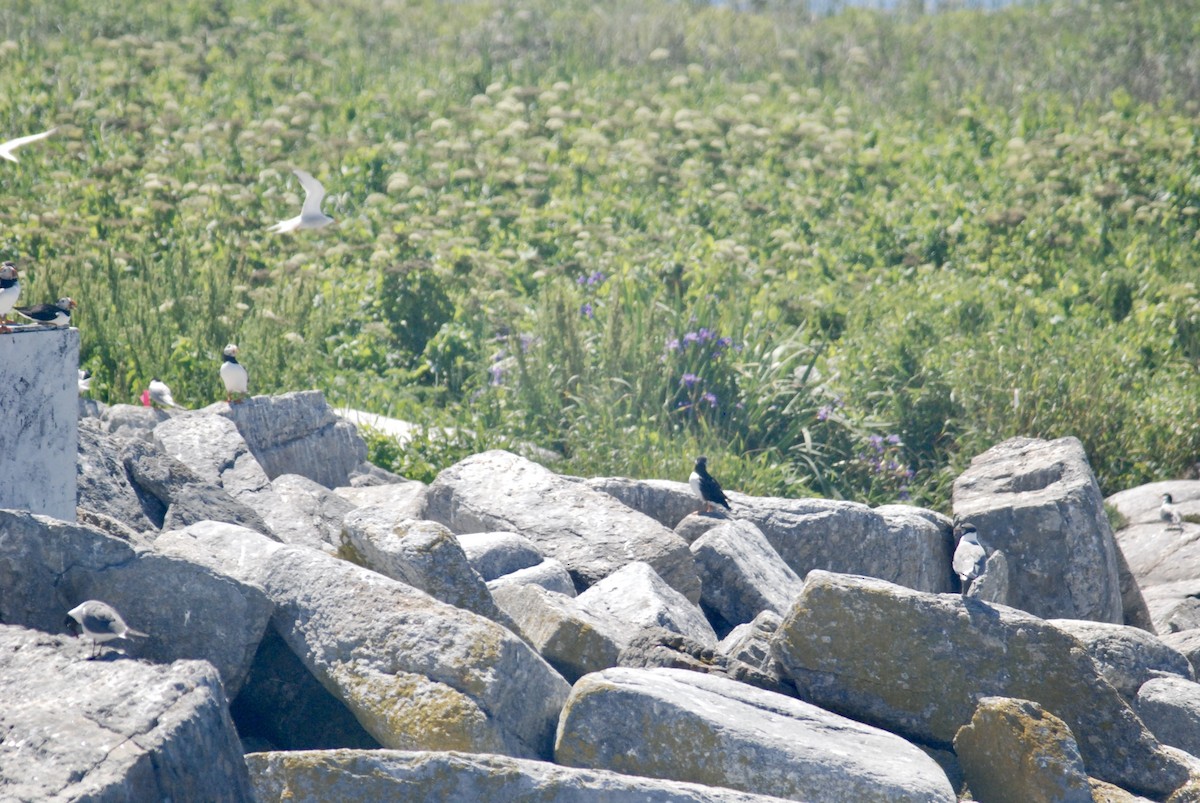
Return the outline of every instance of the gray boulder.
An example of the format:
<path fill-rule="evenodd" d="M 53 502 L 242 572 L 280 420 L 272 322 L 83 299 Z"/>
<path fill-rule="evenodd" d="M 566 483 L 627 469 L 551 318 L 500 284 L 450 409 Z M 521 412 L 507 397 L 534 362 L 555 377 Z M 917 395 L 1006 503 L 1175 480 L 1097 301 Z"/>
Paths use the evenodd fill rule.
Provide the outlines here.
<path fill-rule="evenodd" d="M 720 676 L 773 692 L 789 695 L 794 695 L 794 689 L 789 683 L 754 666 L 718 652 L 712 645 L 660 627 L 647 627 L 638 632 L 621 650 L 618 660 L 618 666 L 633 668 L 673 668 Z"/>
<path fill-rule="evenodd" d="M 169 413 L 161 409 L 139 405 L 115 404 L 102 411 L 99 421 L 100 428 L 108 434 L 119 437 L 136 438 L 148 441 L 153 440 L 153 429 L 160 423 L 167 420 L 171 417 Z"/>
<path fill-rule="evenodd" d="M 345 516 L 356 508 L 353 504 L 324 486 L 297 474 L 284 474 L 271 481 L 271 493 L 255 494 L 253 499 L 270 533 L 283 542 L 336 554 L 342 545 L 342 523 Z"/>
<path fill-rule="evenodd" d="M 567 693 L 567 683 L 525 643 L 503 627 L 473 613 L 447 605 L 410 586 L 314 550 L 278 544 L 242 528 L 208 524 L 161 536 L 190 540 L 209 553 L 212 565 L 238 571 L 245 580 L 261 585 L 276 607 L 271 624 L 314 676 L 353 713 L 367 732 L 384 746 L 400 749 L 455 749 L 530 757 L 548 756 L 557 717 Z"/>
<path fill-rule="evenodd" d="M 654 519 L 667 528 L 673 529 L 686 517 L 702 508 L 703 504 L 686 482 L 653 479 L 641 480 L 615 477 L 585 479 L 584 483 L 591 488 L 609 494 L 627 506 Z"/>
<path fill-rule="evenodd" d="M 512 531 L 531 539 L 546 556 L 555 558 L 565 565 L 580 589 L 588 587 L 633 561 L 650 563 L 664 580 L 694 602 L 699 599 L 700 584 L 688 546 L 663 525 L 624 506 L 611 496 L 563 478 L 530 461 L 502 450 L 473 455 L 441 472 L 428 491 L 426 517 L 444 523 L 456 533 Z"/>
<path fill-rule="evenodd" d="M 1166 634 L 1186 631 L 1200 628 L 1200 578 L 1155 583 L 1142 587 L 1142 594 L 1151 619 L 1153 631 L 1159 634 Z"/>
<path fill-rule="evenodd" d="M 1183 655 L 1187 658 L 1192 668 L 1194 678 L 1200 677 L 1200 629 L 1190 629 L 1185 631 L 1166 633 L 1159 637 L 1164 644 Z"/>
<path fill-rule="evenodd" d="M 1133 627 L 1080 620 L 1052 619 L 1049 623 L 1069 633 L 1084 644 L 1100 672 L 1109 683 L 1129 701 L 1133 700 L 1144 683 L 1153 678 L 1169 675 L 1194 680 L 1193 669 L 1185 656 L 1146 631 Z"/>
<path fill-rule="evenodd" d="M 1104 679 L 1080 642 L 1060 629 L 1022 611 L 949 595 L 925 594 L 879 580 L 816 571 L 807 576 L 804 590 L 774 637 L 772 649 L 803 699 L 931 744 L 948 746 L 960 727 L 969 722 L 981 697 L 998 696 L 1032 700 L 1064 720 L 1076 735 L 1090 775 L 1138 792 L 1166 794 L 1183 784 L 1188 770 L 1160 747 L 1116 690 Z"/>
<path fill-rule="evenodd" d="M 471 565 L 487 582 L 519 570 L 535 566 L 544 561 L 544 556 L 532 541 L 515 533 L 501 532 L 471 533 L 458 535 L 458 540 Z"/>
<path fill-rule="evenodd" d="M 722 510 L 718 509 L 710 512 L 695 512 L 685 516 L 672 530 L 689 545 L 693 543 L 710 530 L 731 521 L 731 517 Z"/>
<path fill-rule="evenodd" d="M 174 416 L 156 426 L 154 432 L 155 443 L 168 455 L 186 466 L 205 482 L 224 489 L 235 498 L 248 494 L 256 494 L 270 489 L 270 480 L 235 426 L 227 420 L 211 413 L 197 411 Z"/>
<path fill-rule="evenodd" d="M 6 702 L 0 708 L 0 782 L 5 800 L 149 801 L 162 800 L 254 801 L 237 734 L 230 719 L 220 678 L 212 667 L 200 661 L 180 661 L 165 665 L 128 660 L 86 660 L 91 647 L 75 640 L 0 624 L 0 694 Z"/>
<path fill-rule="evenodd" d="M 1103 508 L 1103 498 L 1079 440 L 1065 437 L 1054 441 L 1014 437 L 974 458 L 969 468 L 954 481 L 953 506 L 957 519 L 975 524 L 981 542 L 988 551 L 1001 549 L 1007 557 L 1009 579 L 1007 604 L 1043 618 L 1087 619 L 1120 624 L 1124 621 L 1116 545 Z"/>
<path fill-rule="evenodd" d="M 657 626 L 689 636 L 709 645 L 715 645 L 718 639 L 713 629 L 697 606 L 665 582 L 648 563 L 633 562 L 593 585 L 577 597 L 577 605 L 581 610 L 616 619 L 626 625 L 628 637 L 641 628 Z"/>
<path fill-rule="evenodd" d="M 941 768 L 921 750 L 897 736 L 839 716 L 810 704 L 723 678 L 675 669 L 615 669 L 590 674 L 576 683 L 562 715 L 555 747 L 556 763 L 725 787 L 817 803 L 824 801 L 955 801 L 955 794 Z"/>
<path fill-rule="evenodd" d="M 218 403 L 205 409 L 231 420 L 268 476 L 273 479 L 284 474 L 300 474 L 330 489 L 350 485 L 350 478 L 367 456 L 366 444 L 353 424 L 339 417 L 327 403 L 321 391 L 307 390 L 272 396 L 257 396 L 237 404 Z"/>
<path fill-rule="evenodd" d="M 120 458 L 121 443 L 103 432 L 95 421 L 80 420 L 78 427 L 77 504 L 79 508 L 113 518 L 138 531 L 156 531 L 166 512 L 165 506 L 156 498 L 133 485 Z"/>
<path fill-rule="evenodd" d="M 343 556 L 360 565 L 421 590 L 446 603 L 472 611 L 495 622 L 501 615 L 484 581 L 471 567 L 457 539 L 446 527 L 435 522 L 408 519 L 395 521 L 388 512 L 369 507 L 354 510 L 346 515 L 343 521 Z"/>
<path fill-rule="evenodd" d="M 571 684 L 587 673 L 617 665 L 622 643 L 622 623 L 603 615 L 581 609 L 573 598 L 549 591 L 537 585 L 509 584 L 494 591 L 495 602 L 513 621 L 519 633 Z"/>
<path fill-rule="evenodd" d="M 763 611 L 750 622 L 742 624 L 733 629 L 717 646 L 717 651 L 721 654 L 755 668 L 779 682 L 783 682 L 784 674 L 782 668 L 771 652 L 770 641 L 782 623 L 782 617 L 771 611 Z"/>
<path fill-rule="evenodd" d="M 1148 680 L 1137 693 L 1135 705 L 1138 715 L 1159 741 L 1185 751 L 1195 756 L 1200 756 L 1200 684 L 1179 677 L 1163 677 Z"/>
<path fill-rule="evenodd" d="M 100 599 L 114 606 L 132 627 L 150 634 L 148 638 L 114 642 L 122 652 L 143 659 L 166 663 L 182 658 L 207 660 L 217 668 L 230 695 L 238 693 L 272 610 L 261 589 L 182 558 L 161 553 L 96 530 L 29 514 L 0 511 L 0 613 L 0 621 L 50 632 L 63 632 L 66 612 L 87 599 Z"/>
<path fill-rule="evenodd" d="M 804 582 L 782 559 L 759 529 L 751 522 L 731 520 L 710 530 L 690 545 L 704 581 L 700 602 L 708 610 L 714 611 L 731 626 L 749 622 L 762 611 L 771 611 L 781 615 L 786 612 L 802 588 Z"/>
<path fill-rule="evenodd" d="M 546 590 L 574 598 L 577 594 L 572 578 L 564 565 L 555 559 L 547 558 L 538 564 L 503 575 L 487 583 L 488 588 L 495 595 L 499 589 L 523 586 L 538 586 Z"/>
<path fill-rule="evenodd" d="M 245 757 L 259 801 L 287 800 L 291 803 L 326 803 L 331 800 L 356 801 L 410 800 L 443 803 L 533 803 L 615 803 L 626 800 L 641 803 L 783 803 L 780 798 L 755 795 L 731 789 L 632 776 L 605 771 L 570 768 L 550 763 L 490 754 L 449 752 L 357 751 L 329 751 L 254 753 Z"/>
<path fill-rule="evenodd" d="M 377 506 L 390 508 L 397 519 L 411 518 L 416 519 L 424 519 L 425 497 L 428 486 L 423 482 L 407 480 L 403 482 L 371 486 L 341 486 L 334 489 L 335 493 L 357 507 Z"/>
<path fill-rule="evenodd" d="M 1000 697 L 986 697 L 981 699 L 971 721 L 958 731 L 954 741 L 955 749 L 973 798 L 982 801 L 1060 801 L 1064 803 L 1093 803 L 1093 797 L 1084 763 L 1071 730 L 1064 722 L 1034 702 Z"/>

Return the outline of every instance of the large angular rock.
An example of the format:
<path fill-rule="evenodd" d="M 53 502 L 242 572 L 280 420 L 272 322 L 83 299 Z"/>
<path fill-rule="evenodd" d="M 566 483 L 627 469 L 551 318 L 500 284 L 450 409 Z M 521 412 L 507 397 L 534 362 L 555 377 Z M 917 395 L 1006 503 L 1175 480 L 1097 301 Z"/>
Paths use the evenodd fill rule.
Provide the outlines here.
<path fill-rule="evenodd" d="M 640 480 L 617 477 L 585 479 L 584 483 L 589 487 L 611 495 L 627 506 L 654 519 L 672 531 L 684 518 L 702 508 L 703 504 L 686 482 L 666 480 Z"/>
<path fill-rule="evenodd" d="M 384 746 L 400 749 L 455 749 L 530 757 L 548 756 L 555 723 L 567 692 L 567 683 L 530 647 L 505 628 L 471 612 L 442 603 L 411 586 L 311 549 L 280 545 L 242 528 L 201 524 L 159 538 L 190 539 L 209 553 L 212 565 L 237 571 L 248 581 L 260 584 L 277 607 L 271 624 L 324 687 L 351 710 L 367 732 Z"/>
<path fill-rule="evenodd" d="M 0 624 L 0 725 L 0 784 L 4 800 L 158 801 L 162 800 L 254 801 L 237 734 L 229 717 L 221 683 L 214 668 L 200 661 L 181 661 L 165 665 L 129 660 L 86 660 L 91 646 L 72 639 Z"/>
<path fill-rule="evenodd" d="M 148 441 L 152 440 L 154 427 L 171 417 L 169 413 L 159 408 L 125 404 L 114 404 L 102 412 L 98 423 L 103 431 L 113 436 L 137 438 Z"/>
<path fill-rule="evenodd" d="M 1151 634 L 1138 628 L 1083 620 L 1052 619 L 1049 623 L 1068 632 L 1084 644 L 1100 672 L 1111 685 L 1129 701 L 1133 700 L 1144 683 L 1152 678 L 1173 675 L 1190 681 L 1195 678 L 1187 657 Z"/>
<path fill-rule="evenodd" d="M 494 621 L 499 620 L 500 612 L 482 578 L 471 567 L 457 539 L 445 526 L 434 522 L 408 519 L 395 521 L 387 511 L 382 512 L 375 508 L 359 508 L 346 515 L 343 522 L 344 545 L 342 555 L 367 568 L 417 588 L 446 603 L 472 611 Z"/>
<path fill-rule="evenodd" d="M 627 626 L 627 638 L 642 627 L 660 627 L 689 636 L 707 644 L 715 645 L 718 640 L 714 631 L 698 607 L 666 583 L 648 563 L 634 562 L 615 572 L 589 588 L 575 599 L 581 610 L 616 619 Z"/>
<path fill-rule="evenodd" d="M 490 533 L 471 533 L 458 535 L 458 540 L 471 565 L 487 582 L 507 574 L 537 565 L 544 560 L 544 556 L 532 541 L 515 533 L 499 532 Z"/>
<path fill-rule="evenodd" d="M 191 468 L 166 454 L 153 444 L 142 440 L 130 440 L 125 443 L 121 451 L 121 456 L 126 472 L 143 495 L 152 497 L 164 507 L 163 519 L 154 522 L 165 530 L 177 529 L 206 520 L 219 521 L 245 526 L 271 536 L 271 531 L 255 509 L 233 497 L 221 486 L 198 476 Z"/>
<path fill-rule="evenodd" d="M 1200 756 L 1200 684 L 1181 678 L 1163 677 L 1148 680 L 1137 693 L 1135 705 L 1137 712 L 1145 724 L 1162 743 L 1176 747 L 1195 756 Z"/>
<path fill-rule="evenodd" d="M 1060 801 L 1064 803 L 1092 803 L 1093 797 L 1087 774 L 1074 737 L 1066 724 L 1034 702 L 1000 697 L 986 697 L 981 699 L 971 721 L 958 732 L 954 741 L 955 749 L 974 799 L 985 801 Z"/>
<path fill-rule="evenodd" d="M 493 596 L 499 589 L 524 586 L 538 586 L 546 590 L 570 597 L 578 596 L 573 581 L 565 566 L 555 559 L 547 558 L 538 564 L 503 575 L 486 583 Z"/>
<path fill-rule="evenodd" d="M 414 480 L 406 480 L 402 482 L 367 486 L 341 486 L 334 489 L 335 493 L 357 507 L 377 506 L 390 508 L 397 519 L 409 518 L 420 519 L 424 518 L 425 498 L 428 488 L 427 484 Z"/>
<path fill-rule="evenodd" d="M 676 669 L 616 669 L 590 674 L 576 683 L 561 718 L 555 749 L 556 763 L 726 787 L 804 801 L 956 801 L 954 792 L 939 766 L 917 747 L 892 734 L 844 718 L 801 701 L 725 679 Z"/>
<path fill-rule="evenodd" d="M 235 498 L 248 494 L 255 494 L 270 489 L 270 480 L 235 425 L 220 416 L 197 411 L 174 416 L 156 426 L 154 432 L 155 443 L 168 455 L 189 468 L 200 478 L 208 483 L 222 488 Z"/>
<path fill-rule="evenodd" d="M 708 610 L 714 611 L 731 626 L 749 622 L 762 611 L 771 611 L 781 615 L 786 612 L 802 588 L 804 582 L 782 559 L 758 528 L 750 522 L 732 520 L 710 530 L 690 545 L 704 581 L 700 602 Z"/>
<path fill-rule="evenodd" d="M 277 396 L 257 396 L 238 404 L 219 403 L 204 409 L 232 420 L 267 476 L 273 479 L 284 474 L 300 474 L 330 489 L 350 485 L 350 477 L 367 456 L 367 447 L 354 425 L 337 416 L 318 390 L 290 392 Z"/>
<path fill-rule="evenodd" d="M 1185 767 L 1161 748 L 1114 688 L 1102 677 L 1081 643 L 1064 631 L 1021 611 L 948 595 L 930 595 L 870 578 L 812 572 L 772 642 L 772 650 L 804 700 L 930 743 L 947 745 L 971 718 L 981 697 L 1000 696 L 1035 701 L 1066 722 L 1076 736 L 1090 775 L 1135 791 L 1162 794 L 1175 790 L 1188 775 Z"/>
<path fill-rule="evenodd" d="M 694 602 L 699 599 L 700 584 L 688 546 L 670 531 L 648 517 L 627 508 L 611 496 L 563 478 L 530 461 L 502 450 L 471 456 L 441 472 L 428 491 L 426 517 L 444 523 L 456 533 L 512 531 L 531 539 L 545 555 L 558 559 L 568 568 L 578 588 L 587 588 L 632 561 L 650 563 L 663 579 Z"/>
<path fill-rule="evenodd" d="M 954 590 L 955 584 L 950 567 L 953 543 L 949 519 L 932 512 L 905 506 L 890 506 L 874 510 L 860 503 L 818 499 L 786 499 L 737 495 L 735 499 L 737 518 L 754 524 L 760 529 L 775 550 L 800 578 L 817 569 L 877 577 L 922 591 L 943 592 Z"/>
<path fill-rule="evenodd" d="M 84 600 L 100 599 L 114 606 L 132 627 L 150 634 L 148 638 L 113 643 L 125 653 L 144 659 L 167 663 L 181 658 L 204 659 L 216 666 L 231 696 L 240 688 L 272 610 L 261 589 L 183 558 L 160 553 L 93 529 L 28 514 L 0 512 L 0 621 L 50 632 L 63 632 L 66 612 Z"/>
<path fill-rule="evenodd" d="M 956 518 L 976 525 L 980 541 L 988 551 L 1001 549 L 1007 557 L 1009 579 L 1007 604 L 1043 618 L 1087 619 L 1120 624 L 1124 621 L 1116 544 L 1103 509 L 1103 498 L 1079 440 L 1065 437 L 1054 441 L 1014 437 L 974 458 L 969 468 L 954 482 L 953 505 Z"/>
<path fill-rule="evenodd" d="M 271 493 L 255 494 L 253 499 L 270 533 L 280 541 L 336 554 L 342 545 L 342 525 L 344 517 L 355 509 L 355 505 L 321 485 L 300 475 L 284 474 L 271 481 Z"/>
<path fill-rule="evenodd" d="M 717 646 L 717 651 L 731 659 L 744 663 L 762 672 L 779 684 L 785 682 L 782 668 L 771 652 L 770 641 L 782 623 L 782 617 L 770 611 L 763 611 L 750 622 L 740 625 L 732 630 Z"/>
<path fill-rule="evenodd" d="M 1152 620 L 1153 632 L 1164 635 L 1196 629 L 1200 629 L 1200 577 L 1148 585 L 1142 589 L 1143 597 Z"/>
<path fill-rule="evenodd" d="M 495 590 L 495 603 L 512 619 L 521 635 L 571 684 L 587 673 L 617 665 L 622 643 L 626 640 L 621 633 L 622 623 L 611 618 L 581 609 L 572 597 L 548 591 L 536 585 L 518 585 L 514 584 Z"/>
<path fill-rule="evenodd" d="M 1179 632 L 1166 633 L 1160 636 L 1160 640 L 1169 647 L 1183 655 L 1187 658 L 1192 668 L 1194 678 L 1200 677 L 1200 629 L 1191 629 Z"/>
<path fill-rule="evenodd" d="M 630 668 L 675 668 L 724 677 L 762 689 L 787 695 L 794 695 L 794 688 L 788 683 L 761 671 L 756 667 L 720 653 L 712 645 L 660 627 L 647 627 L 638 632 L 621 650 L 618 660 L 618 666 Z"/>
<path fill-rule="evenodd" d="M 103 432 L 95 421 L 80 420 L 78 427 L 77 504 L 80 508 L 116 519 L 137 531 L 157 531 L 167 508 L 158 499 L 142 491 L 131 482 L 120 457 L 121 443 Z"/>
<path fill-rule="evenodd" d="M 552 803 L 616 803 L 621 800 L 642 803 L 783 803 L 781 798 L 755 795 L 730 789 L 625 775 L 601 770 L 576 769 L 549 763 L 497 755 L 452 752 L 356 751 L 354 750 L 257 753 L 246 756 L 257 797 L 262 802 L 287 800 L 291 803 L 326 803 L 331 800 L 356 801 L 410 800 L 443 803 Z"/>

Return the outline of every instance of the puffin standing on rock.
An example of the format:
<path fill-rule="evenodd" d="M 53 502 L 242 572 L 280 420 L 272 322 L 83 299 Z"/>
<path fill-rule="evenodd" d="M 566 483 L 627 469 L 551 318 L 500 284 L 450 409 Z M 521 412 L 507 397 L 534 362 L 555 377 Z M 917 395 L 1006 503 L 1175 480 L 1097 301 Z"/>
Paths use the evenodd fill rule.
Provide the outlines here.
<path fill-rule="evenodd" d="M 11 331 L 7 325 L 13 322 L 9 320 L 8 316 L 15 306 L 21 291 L 18 272 L 15 264 L 7 260 L 0 267 L 0 333 L 6 333 Z"/>
<path fill-rule="evenodd" d="M 240 401 L 248 394 L 248 374 L 244 366 L 240 364 L 236 358 L 239 348 L 234 344 L 228 344 L 223 351 L 223 362 L 220 369 L 220 375 L 227 391 L 227 402 Z M 238 394 L 239 399 L 234 400 L 234 394 Z"/>
<path fill-rule="evenodd" d="M 727 510 L 731 510 L 728 500 L 718 482 L 707 471 L 707 459 L 704 455 L 696 458 L 694 470 L 689 477 L 689 484 L 692 489 L 705 503 L 703 512 L 707 513 L 711 511 L 713 503 L 723 505 Z"/>

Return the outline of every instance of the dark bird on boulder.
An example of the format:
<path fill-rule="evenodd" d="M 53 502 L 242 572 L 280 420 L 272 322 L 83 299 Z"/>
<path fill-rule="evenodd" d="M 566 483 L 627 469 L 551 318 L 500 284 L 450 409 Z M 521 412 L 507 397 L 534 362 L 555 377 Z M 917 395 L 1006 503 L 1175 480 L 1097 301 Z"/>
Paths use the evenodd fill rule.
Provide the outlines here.
<path fill-rule="evenodd" d="M 696 458 L 695 467 L 689 478 L 689 484 L 693 490 L 705 503 L 704 512 L 710 512 L 714 503 L 724 506 L 727 510 L 731 509 L 728 500 L 718 482 L 707 471 L 707 459 L 704 455 Z"/>
<path fill-rule="evenodd" d="M 74 633 L 78 627 L 82 633 L 93 641 L 93 658 L 98 653 L 99 645 L 110 640 L 132 636 L 147 637 L 146 633 L 129 628 L 118 612 L 106 603 L 96 600 L 87 600 L 69 611 L 65 623 Z"/>
<path fill-rule="evenodd" d="M 42 304 L 26 307 L 18 307 L 14 310 L 22 316 L 36 323 L 49 326 L 64 327 L 70 325 L 71 311 L 78 305 L 70 297 L 62 297 L 52 304 Z"/>
<path fill-rule="evenodd" d="M 986 563 L 986 552 L 978 540 L 976 527 L 969 523 L 964 523 L 957 528 L 961 537 L 955 550 L 952 560 L 952 567 L 962 583 L 961 593 L 965 597 L 973 581 L 983 574 Z"/>

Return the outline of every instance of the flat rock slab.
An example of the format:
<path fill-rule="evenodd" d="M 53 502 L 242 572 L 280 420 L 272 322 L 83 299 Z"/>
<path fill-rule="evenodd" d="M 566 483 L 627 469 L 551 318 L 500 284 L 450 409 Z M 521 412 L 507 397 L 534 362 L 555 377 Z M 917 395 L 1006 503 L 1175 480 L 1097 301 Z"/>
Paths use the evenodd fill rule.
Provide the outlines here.
<path fill-rule="evenodd" d="M 1022 611 L 949 595 L 925 594 L 871 578 L 813 572 L 806 579 L 805 588 L 772 640 L 772 650 L 804 700 L 933 744 L 948 744 L 973 715 L 981 697 L 994 696 L 1031 700 L 1065 721 L 1076 736 L 1090 775 L 1133 790 L 1165 795 L 1185 781 L 1188 770 L 1161 747 L 1114 688 L 1102 676 L 1082 644 L 1068 633 Z"/>
<path fill-rule="evenodd" d="M 954 481 L 953 506 L 957 519 L 975 524 L 981 544 L 989 551 L 1002 550 L 1008 560 L 1007 604 L 1043 618 L 1086 619 L 1121 624 L 1124 619 L 1117 546 L 1103 508 L 1103 498 L 1080 441 L 1072 437 L 1051 441 L 1016 437 L 995 446 L 974 458 L 969 468 Z"/>
<path fill-rule="evenodd" d="M 633 561 L 650 563 L 664 580 L 694 602 L 700 598 L 700 582 L 687 543 L 659 523 L 623 505 L 612 496 L 564 478 L 531 461 L 502 450 L 473 455 L 441 472 L 428 491 L 426 517 L 444 523 L 456 533 L 503 531 L 516 532 L 531 540 L 545 555 L 564 563 L 579 588 L 586 588 Z"/>
<path fill-rule="evenodd" d="M 276 607 L 271 625 L 316 678 L 355 715 L 366 731 L 384 746 L 400 749 L 451 749 L 529 757 L 547 757 L 560 710 L 569 685 L 531 647 L 503 627 L 469 611 L 450 606 L 409 585 L 314 550 L 278 544 L 243 528 L 209 523 L 159 537 L 192 542 L 209 553 L 212 564 L 262 586 Z"/>
<path fill-rule="evenodd" d="M 956 801 L 956 797 L 944 772 L 931 757 L 896 735 L 855 722 L 796 699 L 747 686 L 736 681 L 677 669 L 637 669 L 615 668 L 589 675 L 576 682 L 560 722 L 554 755 L 557 763 L 727 787 L 815 803 L 853 801 Z"/>
<path fill-rule="evenodd" d="M 632 636 L 639 629 L 649 627 L 661 627 L 690 637 L 714 646 L 718 641 L 716 634 L 699 607 L 666 583 L 648 563 L 634 562 L 613 573 L 586 590 L 575 599 L 578 609 L 625 623 L 625 636 Z"/>
<path fill-rule="evenodd" d="M 1192 667 L 1186 656 L 1146 631 L 1134 627 L 1081 620 L 1053 619 L 1048 622 L 1071 634 L 1085 645 L 1101 673 L 1127 700 L 1132 701 L 1143 684 L 1152 678 L 1173 675 L 1186 680 L 1194 680 Z"/>
<path fill-rule="evenodd" d="M 237 694 L 273 610 L 262 589 L 181 557 L 163 554 L 94 529 L 27 514 L 0 511 L 0 620 L 49 632 L 64 632 L 65 612 L 87 599 L 100 599 L 115 607 L 132 628 L 148 633 L 150 637 L 110 642 L 110 646 L 135 657 L 162 662 L 186 658 L 207 660 L 217 668 L 230 695 Z"/>
<path fill-rule="evenodd" d="M 488 582 L 510 573 L 535 566 L 544 561 L 544 556 L 532 541 L 515 533 L 501 532 L 471 533 L 458 535 L 458 540 L 473 568 Z"/>
<path fill-rule="evenodd" d="M 201 661 L 181 661 L 161 666 L 128 659 L 87 660 L 91 646 L 66 638 L 0 624 L 0 734 L 0 797 L 6 800 L 158 801 L 163 800 L 250 801 L 254 800 L 238 737 L 227 710 L 224 691 L 215 669 Z"/>
<path fill-rule="evenodd" d="M 687 482 L 664 480 L 642 480 L 614 477 L 585 479 L 584 483 L 589 487 L 611 495 L 627 506 L 656 520 L 666 527 L 673 530 L 685 517 L 703 508 L 703 502 L 691 489 Z"/>
<path fill-rule="evenodd" d="M 495 601 L 512 620 L 520 633 L 567 681 L 572 683 L 585 674 L 617 665 L 626 627 L 619 621 L 581 609 L 574 598 L 549 591 L 537 585 L 510 584 L 495 590 Z"/>
<path fill-rule="evenodd" d="M 334 489 L 335 493 L 357 507 L 374 506 L 389 507 L 397 518 L 422 518 L 425 506 L 425 497 L 428 487 L 425 483 L 413 480 L 406 480 L 402 482 L 364 486 L 340 486 Z"/>
<path fill-rule="evenodd" d="M 601 770 L 580 769 L 498 755 L 452 752 L 427 752 L 334 750 L 261 753 L 246 756 L 258 802 L 265 803 L 327 803 L 332 800 L 354 801 L 413 800 L 446 803 L 615 803 L 622 800 L 640 803 L 782 803 L 781 799 L 722 788 L 618 774 Z"/>
<path fill-rule="evenodd" d="M 758 528 L 748 521 L 731 520 L 711 529 L 691 544 L 690 548 L 705 581 L 702 588 L 701 601 L 705 607 L 716 612 L 731 626 L 749 622 L 762 611 L 769 611 L 783 615 L 803 587 L 803 581 L 783 560 Z"/>
<path fill-rule="evenodd" d="M 1200 684 L 1181 678 L 1164 678 L 1148 680 L 1137 693 L 1135 707 L 1142 720 L 1161 742 L 1183 750 L 1193 755 L 1200 755 Z"/>
<path fill-rule="evenodd" d="M 355 505 L 316 482 L 297 474 L 285 474 L 271 481 L 270 493 L 255 495 L 253 502 L 274 536 L 284 543 L 308 547 L 335 554 L 341 546 L 342 521 L 346 515 L 355 509 Z"/>
<path fill-rule="evenodd" d="M 501 588 L 524 586 L 538 586 L 547 590 L 570 597 L 578 596 L 573 580 L 564 565 L 553 558 L 548 558 L 535 565 L 514 571 L 486 583 L 493 596 Z"/>

